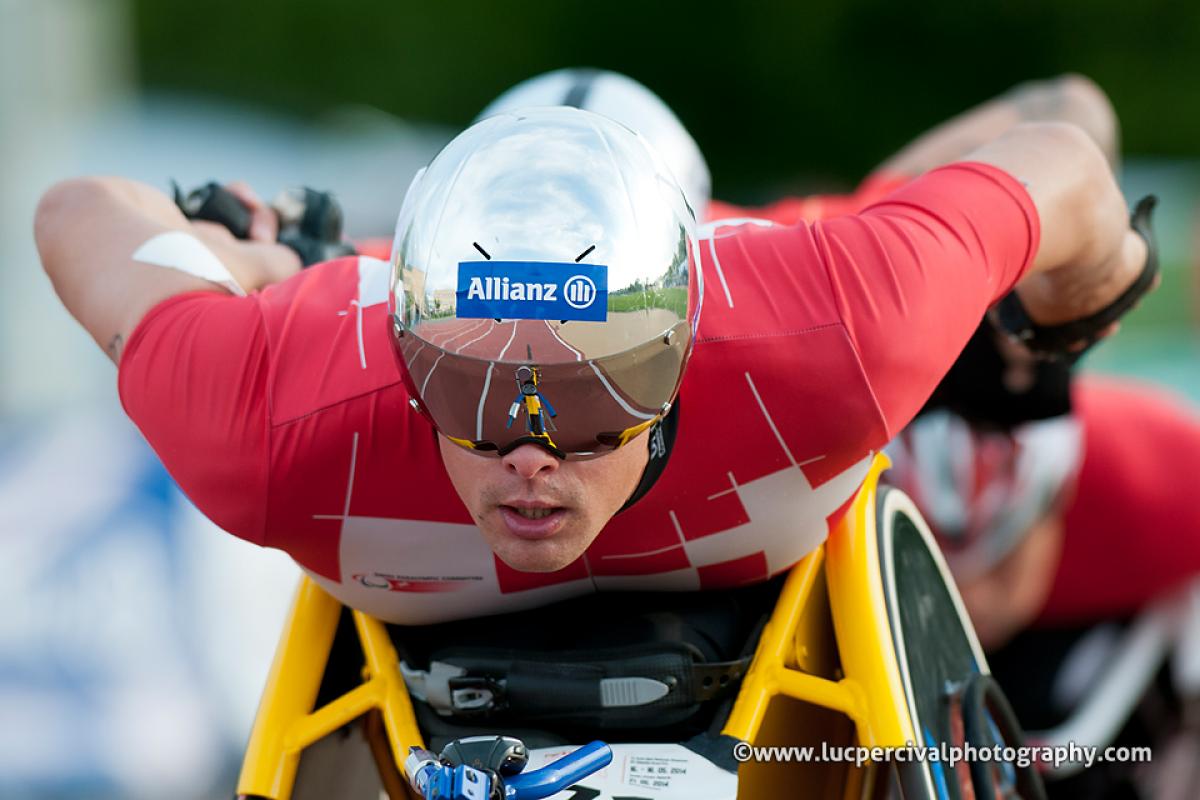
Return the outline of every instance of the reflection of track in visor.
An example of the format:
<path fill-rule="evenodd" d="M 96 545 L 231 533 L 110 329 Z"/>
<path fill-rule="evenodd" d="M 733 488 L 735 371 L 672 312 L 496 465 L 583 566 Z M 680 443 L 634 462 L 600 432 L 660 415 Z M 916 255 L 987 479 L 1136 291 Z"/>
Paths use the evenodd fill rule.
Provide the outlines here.
<path fill-rule="evenodd" d="M 691 333 L 685 321 L 667 325 L 662 336 L 610 356 L 587 359 L 586 334 L 572 337 L 571 326 L 540 320 L 493 321 L 441 319 L 422 323 L 400 342 L 411 390 L 417 394 L 440 431 L 460 444 L 485 452 L 497 452 L 536 433 L 531 424 L 543 426 L 558 450 L 576 456 L 600 454 L 619 447 L 650 426 L 659 417 L 675 392 Z M 553 398 L 554 414 L 539 412 L 536 424 L 529 414 L 528 396 L 522 392 L 515 415 L 511 381 L 522 368 L 537 375 L 535 399 Z M 526 426 L 513 425 L 523 406 L 527 415 Z M 510 359 L 519 352 L 529 359 Z M 529 363 L 536 353 L 538 364 Z"/>

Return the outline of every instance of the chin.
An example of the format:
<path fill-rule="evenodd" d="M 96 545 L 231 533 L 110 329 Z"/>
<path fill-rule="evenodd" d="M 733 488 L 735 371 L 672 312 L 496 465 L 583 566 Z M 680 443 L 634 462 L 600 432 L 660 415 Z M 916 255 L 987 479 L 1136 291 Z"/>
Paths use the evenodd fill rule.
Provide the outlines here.
<path fill-rule="evenodd" d="M 572 563 L 576 559 L 548 558 L 537 555 L 521 555 L 513 557 L 517 554 L 510 554 L 510 557 L 500 556 L 502 560 L 510 567 L 518 572 L 533 573 L 552 573 L 560 570 Z"/>
<path fill-rule="evenodd" d="M 521 572 L 544 573 L 558 571 L 570 565 L 583 553 L 586 548 L 568 548 L 557 542 L 541 541 L 543 542 L 507 542 L 498 547 L 494 546 L 493 551 L 506 565 Z"/>
<path fill-rule="evenodd" d="M 543 573 L 561 570 L 576 561 L 586 550 L 595 536 L 576 531 L 564 530 L 549 538 L 540 540 L 527 540 L 519 538 L 506 531 L 489 531 L 485 537 L 494 553 L 508 566 L 520 572 Z"/>

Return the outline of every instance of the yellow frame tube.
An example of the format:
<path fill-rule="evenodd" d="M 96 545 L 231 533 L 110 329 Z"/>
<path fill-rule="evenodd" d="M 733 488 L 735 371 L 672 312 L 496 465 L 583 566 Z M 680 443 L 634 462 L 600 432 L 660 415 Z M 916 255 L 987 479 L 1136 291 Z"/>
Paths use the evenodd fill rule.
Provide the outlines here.
<path fill-rule="evenodd" d="M 423 746 L 408 693 L 399 670 L 399 658 L 383 624 L 358 611 L 352 613 L 365 661 L 363 683 L 320 708 L 313 710 L 343 606 L 306 576 L 301 581 L 270 671 L 239 776 L 237 793 L 280 800 L 290 799 L 302 750 L 373 709 L 380 709 L 395 763 L 403 764 L 410 745 Z"/>
<path fill-rule="evenodd" d="M 858 732 L 861 743 L 869 747 L 901 747 L 916 740 L 905 695 L 884 595 L 876 526 L 878 483 L 880 475 L 891 463 L 880 453 L 875 458 L 856 499 L 826 544 L 826 576 L 836 639 L 846 682 L 852 682 L 867 711 Z"/>
<path fill-rule="evenodd" d="M 366 662 L 366 671 L 369 677 L 367 684 L 376 687 L 378 692 L 377 706 L 381 710 L 385 728 L 397 766 L 403 765 L 411 746 L 424 747 L 407 688 L 399 669 L 399 657 L 383 623 L 356 610 L 353 614 Z"/>
<path fill-rule="evenodd" d="M 890 625 L 884 603 L 875 522 L 878 478 L 889 463 L 884 455 L 877 455 L 851 506 L 826 543 L 791 569 L 771 617 L 765 626 L 751 666 L 722 733 L 753 743 L 773 696 L 782 695 L 845 714 L 854 722 L 860 742 L 866 746 L 902 746 L 914 737 L 892 642 Z M 825 573 L 838 650 L 845 678 L 836 681 L 812 675 L 786 665 L 787 654 L 794 643 L 802 612 L 823 568 Z"/>
<path fill-rule="evenodd" d="M 823 545 L 807 556 L 793 568 L 786 579 L 772 614 L 763 630 L 752 662 L 722 733 L 749 742 L 755 740 L 772 699 L 780 694 L 843 712 L 856 721 L 865 714 L 852 692 L 844 684 L 815 676 L 787 667 L 786 662 L 804 608 L 824 564 L 825 554 Z"/>

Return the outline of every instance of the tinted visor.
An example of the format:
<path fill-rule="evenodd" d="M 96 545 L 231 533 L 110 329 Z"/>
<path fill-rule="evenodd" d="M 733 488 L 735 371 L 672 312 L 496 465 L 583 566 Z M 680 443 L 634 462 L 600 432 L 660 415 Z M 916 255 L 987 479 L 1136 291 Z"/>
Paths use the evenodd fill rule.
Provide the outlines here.
<path fill-rule="evenodd" d="M 588 328 L 572 323 L 572 332 L 545 320 L 443 320 L 422 324 L 419 336 L 410 332 L 400 338 L 400 353 L 406 365 L 410 389 L 419 399 L 440 432 L 457 443 L 482 454 L 500 454 L 533 439 L 571 459 L 599 456 L 623 445 L 654 423 L 676 394 L 690 342 L 690 329 L 682 320 L 663 332 L 663 336 L 616 354 L 592 359 L 584 358 Z"/>

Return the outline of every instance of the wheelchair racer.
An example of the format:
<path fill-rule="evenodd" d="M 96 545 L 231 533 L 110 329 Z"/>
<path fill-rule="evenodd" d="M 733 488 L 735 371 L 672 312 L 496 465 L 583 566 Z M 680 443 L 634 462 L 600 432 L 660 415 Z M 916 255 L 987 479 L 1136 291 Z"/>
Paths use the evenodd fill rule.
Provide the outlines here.
<path fill-rule="evenodd" d="M 1200 516 L 1179 482 L 1200 468 L 1200 417 L 1185 403 L 1161 389 L 1133 381 L 1086 375 L 1073 380 L 1070 359 L 1030 361 L 1028 353 L 1006 341 L 985 321 L 916 419 L 887 447 L 894 465 L 883 477 L 916 500 L 946 555 L 981 643 L 1000 658 L 1001 678 L 1021 717 L 1049 727 L 1062 718 L 1045 678 L 1058 670 L 1062 647 L 1084 627 L 1126 618 L 1200 574 L 1200 540 L 1184 534 L 1200 526 Z M 1110 103 L 1097 86 L 1082 77 L 1068 75 L 1056 79 L 1026 83 L 933 129 L 883 164 L 851 194 L 785 198 L 762 208 L 744 209 L 714 201 L 708 207 L 715 217 L 755 217 L 786 224 L 858 212 L 908 180 L 911 174 L 961 156 L 962 150 L 1025 118 L 1067 119 L 1083 128 L 1116 167 L 1118 128 Z M 1102 765 L 1052 785 L 1052 796 L 1093 797 L 1135 790 L 1136 776 L 1118 765 Z M 1154 742 L 1164 756 L 1155 775 L 1186 787 L 1195 751 L 1185 736 Z M 1003 646 L 1023 628 L 1042 635 Z M 1177 725 L 1160 708 L 1155 725 Z"/>
<path fill-rule="evenodd" d="M 888 480 L 906 491 L 920 507 L 944 550 L 982 644 L 991 649 L 1002 645 L 1017 632 L 1031 625 L 1083 625 L 1125 618 L 1200 573 L 1200 541 L 1189 533 L 1200 528 L 1200 514 L 1179 482 L 1200 467 L 1200 416 L 1171 393 L 1132 381 L 1086 375 L 1074 381 L 1072 414 L 1023 423 L 1011 429 L 973 424 L 945 409 L 921 416 L 908 427 L 888 450 L 894 461 Z"/>
<path fill-rule="evenodd" d="M 118 178 L 84 178 L 53 187 L 38 208 L 36 234 L 42 260 L 65 304 L 117 364 L 122 402 L 186 493 L 219 526 L 250 541 L 283 549 L 339 600 L 392 622 L 419 624 L 527 608 L 594 591 L 715 589 L 761 581 L 790 567 L 821 541 L 857 489 L 871 456 L 915 415 L 990 305 L 1021 281 L 1021 302 L 1043 328 L 1096 317 L 1143 274 L 1147 245 L 1132 229 L 1103 153 L 1075 126 L 1019 125 L 952 164 L 918 177 L 862 213 L 807 225 L 720 224 L 698 239 L 678 185 L 643 139 L 597 115 L 570 108 L 493 116 L 458 136 L 413 183 L 399 218 L 392 266 L 354 256 L 300 271 L 295 253 L 268 240 L 236 241 L 223 230 L 188 222 L 164 194 Z M 510 411 L 514 394 L 529 397 L 521 370 L 534 374 L 547 416 Z"/>

